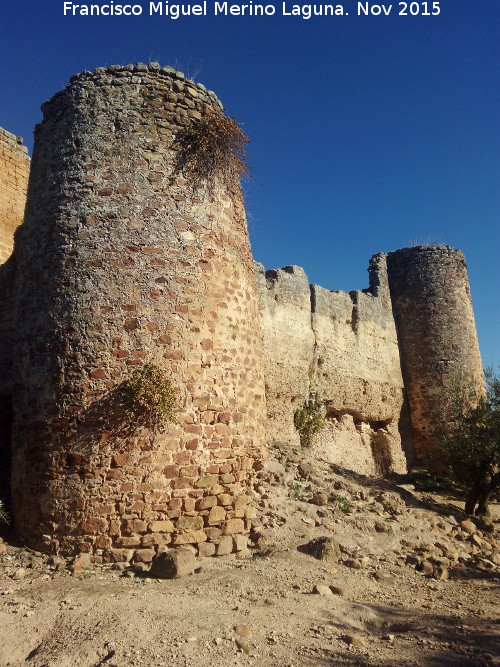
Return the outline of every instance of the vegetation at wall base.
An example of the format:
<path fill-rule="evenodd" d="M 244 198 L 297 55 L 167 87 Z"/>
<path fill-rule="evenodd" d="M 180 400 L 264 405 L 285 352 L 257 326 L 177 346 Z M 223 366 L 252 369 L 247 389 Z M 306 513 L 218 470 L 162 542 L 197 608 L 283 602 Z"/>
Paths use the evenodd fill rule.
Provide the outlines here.
<path fill-rule="evenodd" d="M 490 369 L 486 369 L 485 374 L 486 394 L 478 397 L 477 392 L 465 378 L 458 379 L 445 393 L 443 399 L 447 405 L 449 420 L 442 428 L 437 445 L 428 458 L 429 465 L 467 487 L 465 510 L 470 515 L 489 516 L 488 502 L 491 496 L 500 486 L 500 378 Z"/>
<path fill-rule="evenodd" d="M 324 425 L 324 417 L 322 413 L 322 403 L 317 396 L 311 396 L 305 403 L 303 407 L 295 412 L 294 417 L 294 425 L 299 433 L 300 442 L 303 447 L 310 447 L 313 436 L 321 430 Z"/>

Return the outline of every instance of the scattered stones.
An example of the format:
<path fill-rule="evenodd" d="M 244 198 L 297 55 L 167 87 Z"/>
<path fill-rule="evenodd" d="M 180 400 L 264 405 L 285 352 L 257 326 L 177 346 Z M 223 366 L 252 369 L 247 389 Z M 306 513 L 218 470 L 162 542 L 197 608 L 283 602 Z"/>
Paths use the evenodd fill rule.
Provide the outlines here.
<path fill-rule="evenodd" d="M 469 539 L 471 543 L 479 547 L 482 547 L 483 543 L 483 540 L 475 533 L 471 535 Z"/>
<path fill-rule="evenodd" d="M 361 558 L 347 559 L 343 561 L 344 565 L 352 569 L 356 569 L 360 570 L 365 568 L 369 565 L 370 561 L 369 556 L 365 556 Z"/>
<path fill-rule="evenodd" d="M 468 519 L 467 520 L 463 520 L 460 524 L 461 529 L 463 530 L 470 535 L 474 534 L 475 533 L 477 529 L 476 525 L 472 520 Z"/>
<path fill-rule="evenodd" d="M 374 499 L 383 506 L 384 510 L 391 514 L 400 514 L 406 510 L 406 505 L 404 501 L 397 493 L 393 492 L 383 492 Z"/>
<path fill-rule="evenodd" d="M 449 579 L 449 571 L 447 567 L 440 565 L 435 568 L 433 572 L 433 577 L 437 580 L 443 581 Z"/>
<path fill-rule="evenodd" d="M 308 479 L 315 473 L 315 468 L 312 464 L 305 462 L 301 462 L 298 466 L 298 470 L 299 474 L 302 478 L 307 480 Z"/>
<path fill-rule="evenodd" d="M 318 594 L 322 596 L 331 596 L 334 594 L 333 593 L 329 586 L 325 585 L 315 585 L 313 589 L 313 593 Z"/>
<path fill-rule="evenodd" d="M 355 634 L 346 634 L 343 638 L 346 643 L 351 646 L 358 648 L 362 648 L 366 647 L 366 640 L 362 636 Z"/>
<path fill-rule="evenodd" d="M 12 577 L 12 579 L 16 580 L 20 580 L 25 578 L 27 574 L 27 570 L 25 568 L 19 567 L 21 568 L 17 568 Z"/>
<path fill-rule="evenodd" d="M 235 642 L 237 646 L 241 651 L 247 655 L 251 654 L 250 653 L 250 648 L 242 641 L 236 638 L 235 641 Z"/>
<path fill-rule="evenodd" d="M 253 631 L 251 627 L 247 625 L 236 625 L 233 627 L 234 633 L 248 640 L 252 638 L 253 634 Z"/>
<path fill-rule="evenodd" d="M 310 502 L 318 506 L 324 506 L 328 504 L 328 496 L 326 493 L 318 492 L 312 497 Z"/>
<path fill-rule="evenodd" d="M 427 560 L 422 560 L 417 569 L 424 574 L 430 574 L 432 575 L 434 571 L 434 567 L 433 563 Z"/>
<path fill-rule="evenodd" d="M 87 570 L 92 568 L 92 556 L 88 553 L 81 553 L 75 557 L 72 564 L 73 568 L 73 571 L 80 571 Z M 61 561 L 57 561 L 58 564 Z"/>
<path fill-rule="evenodd" d="M 190 574 L 194 571 L 196 564 L 196 557 L 190 549 L 183 548 L 172 550 L 166 550 L 158 553 L 153 560 L 150 571 L 150 576 L 167 579 L 176 579 Z"/>
<path fill-rule="evenodd" d="M 335 563 L 339 562 L 341 555 L 340 547 L 337 541 L 330 537 L 317 537 L 301 547 L 300 548 L 301 551 L 310 555 L 321 561 Z"/>

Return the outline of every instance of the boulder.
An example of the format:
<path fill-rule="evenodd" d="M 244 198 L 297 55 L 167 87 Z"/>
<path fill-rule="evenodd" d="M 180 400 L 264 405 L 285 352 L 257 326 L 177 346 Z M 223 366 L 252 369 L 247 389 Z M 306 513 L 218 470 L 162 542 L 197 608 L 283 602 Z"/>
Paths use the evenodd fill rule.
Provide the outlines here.
<path fill-rule="evenodd" d="M 160 551 L 153 559 L 149 574 L 153 577 L 168 579 L 176 579 L 190 574 L 194 571 L 196 564 L 196 558 L 191 550 L 184 548 L 168 550 Z"/>
<path fill-rule="evenodd" d="M 316 537 L 305 545 L 299 547 L 299 550 L 312 556 L 319 560 L 332 563 L 338 563 L 340 559 L 341 555 L 340 547 L 337 541 L 330 537 Z"/>

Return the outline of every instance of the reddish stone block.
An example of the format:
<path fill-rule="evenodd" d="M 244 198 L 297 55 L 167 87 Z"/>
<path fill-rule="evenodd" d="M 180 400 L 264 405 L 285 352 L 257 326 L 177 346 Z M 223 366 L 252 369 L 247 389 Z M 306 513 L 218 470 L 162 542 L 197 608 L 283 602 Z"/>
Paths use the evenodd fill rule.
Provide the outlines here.
<path fill-rule="evenodd" d="M 117 453 L 119 454 L 115 454 L 112 458 L 112 465 L 115 467 L 121 467 L 127 465 L 127 464 L 130 460 L 130 454 L 126 453 Z"/>
<path fill-rule="evenodd" d="M 174 454 L 173 458 L 176 463 L 180 465 L 182 464 L 186 464 L 191 462 L 191 454 L 187 451 L 181 451 Z"/>
<path fill-rule="evenodd" d="M 83 534 L 97 534 L 106 533 L 108 528 L 108 522 L 106 519 L 99 517 L 95 517 L 93 518 L 89 518 L 81 523 L 81 530 Z"/>
<path fill-rule="evenodd" d="M 139 533 L 145 533 L 147 530 L 147 525 L 146 521 L 139 519 L 127 519 L 122 522 L 122 528 L 123 532 L 130 534 Z"/>
<path fill-rule="evenodd" d="M 120 469 L 112 469 L 107 472 L 106 477 L 107 480 L 113 480 L 120 481 L 122 480 L 124 475 L 122 470 Z"/>
<path fill-rule="evenodd" d="M 124 327 L 125 331 L 129 331 L 128 332 L 134 331 L 139 328 L 139 323 L 137 319 L 135 318 L 129 318 L 124 321 L 123 329 Z"/>

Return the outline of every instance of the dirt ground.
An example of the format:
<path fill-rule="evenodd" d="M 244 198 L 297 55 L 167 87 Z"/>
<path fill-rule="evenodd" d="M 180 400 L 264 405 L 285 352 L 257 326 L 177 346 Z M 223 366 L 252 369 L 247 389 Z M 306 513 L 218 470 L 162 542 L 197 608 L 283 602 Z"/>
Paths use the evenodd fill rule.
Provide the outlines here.
<path fill-rule="evenodd" d="M 255 482 L 254 499 L 262 514 L 254 523 L 250 550 L 237 556 L 200 559 L 195 573 L 177 580 L 156 580 L 139 568 L 71 568 L 71 559 L 51 558 L 5 542 L 0 544 L 0 666 L 66 667 L 185 666 L 191 667 L 352 665 L 367 666 L 447 666 L 500 665 L 499 583 L 500 579 L 499 505 L 494 503 L 492 526 L 472 521 L 462 513 L 463 504 L 448 495 L 419 490 L 413 484 L 364 478 L 317 459 L 312 452 L 283 448 L 271 450 L 268 463 Z M 305 546 L 315 537 L 331 538 L 340 548 L 321 560 L 308 553 L 312 548 Z"/>

